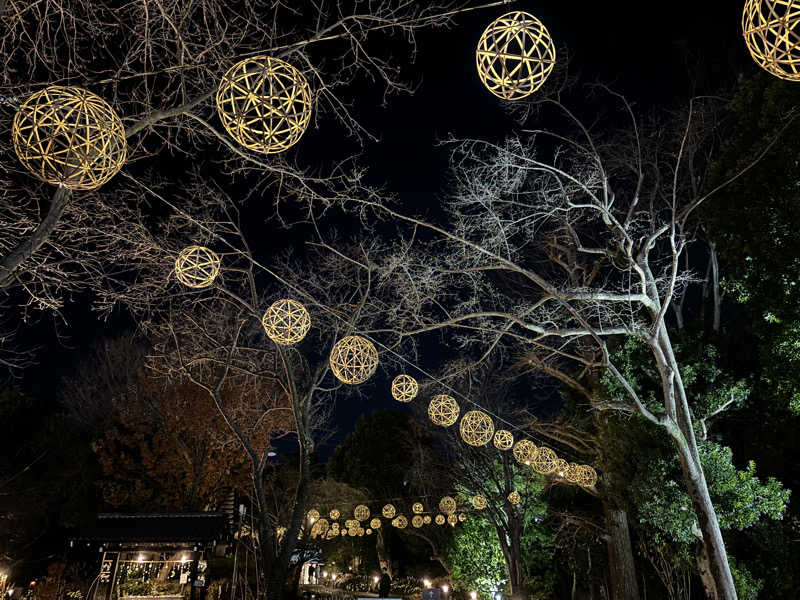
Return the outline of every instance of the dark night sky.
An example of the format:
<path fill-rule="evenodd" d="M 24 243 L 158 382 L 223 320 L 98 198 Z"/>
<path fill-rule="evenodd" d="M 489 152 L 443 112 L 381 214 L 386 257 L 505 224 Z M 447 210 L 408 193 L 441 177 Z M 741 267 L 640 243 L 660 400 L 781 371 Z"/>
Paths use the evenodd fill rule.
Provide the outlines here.
<path fill-rule="evenodd" d="M 609 2 L 546 2 L 529 0 L 461 15 L 452 31 L 431 30 L 418 35 L 419 51 L 416 64 L 404 66 L 404 75 L 420 82 L 419 89 L 412 96 L 391 96 L 386 107 L 381 106 L 382 88 L 364 86 L 356 92 L 354 111 L 381 141 L 367 143 L 364 152 L 374 183 L 383 182 L 414 210 L 436 205 L 444 194 L 443 186 L 446 173 L 446 150 L 435 146 L 437 141 L 448 135 L 497 139 L 514 129 L 514 122 L 498 100 L 484 89 L 475 72 L 474 49 L 481 32 L 491 20 L 510 10 L 527 10 L 542 20 L 554 39 L 562 61 L 569 55 L 570 73 L 580 77 L 579 83 L 604 82 L 626 95 L 641 113 L 655 107 L 674 108 L 685 102 L 692 92 L 705 93 L 731 87 L 740 73 L 752 73 L 754 69 L 740 34 L 741 2 L 675 0 L 667 3 L 620 0 Z M 31 391 L 49 395 L 58 387 L 58 377 L 69 372 L 93 339 L 120 329 L 118 324 L 96 326 L 79 311 L 68 313 L 71 322 L 80 326 L 69 330 L 69 349 L 52 342 L 52 320 L 33 328 L 28 339 L 48 338 L 39 368 L 30 369 L 23 384 Z M 383 385 L 372 385 L 364 397 L 342 400 L 336 411 L 337 440 L 347 433 L 357 417 L 373 409 L 395 407 Z M 317 154 L 325 151 L 340 133 L 324 122 L 318 132 L 309 132 L 296 151 Z M 607 97 L 589 98 L 575 92 L 573 100 L 584 115 L 606 110 Z"/>

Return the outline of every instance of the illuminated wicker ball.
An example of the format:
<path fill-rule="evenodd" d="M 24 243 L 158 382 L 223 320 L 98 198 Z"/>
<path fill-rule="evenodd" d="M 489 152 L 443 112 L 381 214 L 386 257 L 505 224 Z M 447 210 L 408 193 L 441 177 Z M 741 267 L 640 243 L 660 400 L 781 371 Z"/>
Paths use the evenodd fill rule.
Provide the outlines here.
<path fill-rule="evenodd" d="M 325 537 L 329 540 L 339 535 L 339 531 L 338 529 L 334 531 L 334 530 L 329 529 Z"/>
<path fill-rule="evenodd" d="M 459 513 L 458 517 L 458 521 L 460 522 L 464 522 L 466 519 L 467 518 L 465 514 L 463 513 Z"/>
<path fill-rule="evenodd" d="M 332 523 L 331 524 L 331 529 L 335 530 L 339 530 L 340 526 L 338 522 L 334 522 Z"/>
<path fill-rule="evenodd" d="M 437 395 L 430 401 L 428 409 L 428 415 L 430 419 L 434 424 L 447 427 L 452 425 L 457 421 L 460 410 L 459 406 L 455 399 L 448 395 Z"/>
<path fill-rule="evenodd" d="M 447 520 L 448 524 L 453 525 L 457 524 L 458 522 L 458 516 L 455 514 L 452 514 L 448 515 Z"/>
<path fill-rule="evenodd" d="M 411 523 L 413 527 L 418 528 L 422 527 L 424 523 L 423 517 L 419 515 L 414 515 L 412 518 Z"/>
<path fill-rule="evenodd" d="M 315 509 L 312 509 L 308 511 L 307 516 L 308 520 L 313 521 L 317 521 L 315 520 L 319 519 L 320 515 L 319 511 Z"/>
<path fill-rule="evenodd" d="M 305 77 L 298 69 L 284 61 L 273 57 L 257 56 L 239 61 L 223 75 L 216 97 L 217 112 L 224 127 L 235 140 L 245 147 L 256 152 L 268 154 L 282 152 L 298 142 L 307 128 L 311 117 L 312 105 L 311 90 Z"/>
<path fill-rule="evenodd" d="M 192 245 L 183 249 L 179 254 L 174 265 L 176 277 L 183 284 L 189 287 L 198 289 L 210 286 L 219 274 L 221 261 L 219 256 L 213 251 L 203 246 Z"/>
<path fill-rule="evenodd" d="M 347 529 L 343 529 L 340 531 L 340 535 L 343 537 L 349 534 Z"/>
<path fill-rule="evenodd" d="M 494 446 L 501 451 L 505 451 L 509 450 L 513 447 L 514 443 L 514 439 L 513 435 L 510 431 L 501 429 L 495 432 L 494 439 Z"/>
<path fill-rule="evenodd" d="M 591 466 L 587 465 L 582 465 L 581 470 L 580 468 L 581 477 L 578 483 L 584 487 L 593 487 L 597 482 L 597 473 Z"/>
<path fill-rule="evenodd" d="M 380 519 L 378 518 L 374 518 L 370 521 L 370 525 L 372 529 L 380 529 L 382 524 Z"/>
<path fill-rule="evenodd" d="M 579 483 L 582 478 L 582 467 L 576 463 L 569 463 L 568 469 L 565 474 L 567 480 L 572 483 Z"/>
<path fill-rule="evenodd" d="M 560 458 L 556 460 L 556 466 L 554 474 L 560 477 L 564 478 L 569 467 L 569 463 L 565 460 Z"/>
<path fill-rule="evenodd" d="M 521 501 L 521 497 L 518 491 L 513 491 L 508 495 L 508 499 L 510 503 L 515 505 L 520 503 Z"/>
<path fill-rule="evenodd" d="M 315 521 L 311 529 L 311 533 L 312 537 L 315 537 L 326 534 L 329 529 L 329 523 L 325 518 L 321 518 Z"/>
<path fill-rule="evenodd" d="M 369 535 L 370 535 L 374 532 L 373 531 L 371 528 L 367 528 L 366 530 L 366 534 Z"/>
<path fill-rule="evenodd" d="M 546 28 L 536 17 L 521 11 L 514 11 L 501 16 L 490 24 L 480 38 L 476 53 L 477 68 L 480 79 L 493 94 L 502 99 L 509 100 L 519 100 L 533 93 L 543 85 L 553 69 L 556 61 L 555 46 Z"/>
<path fill-rule="evenodd" d="M 456 511 L 457 505 L 455 499 L 449 496 L 445 496 L 440 500 L 439 507 L 442 512 L 446 514 L 451 514 Z"/>
<path fill-rule="evenodd" d="M 412 512 L 416 514 L 420 514 L 424 511 L 424 507 L 422 503 L 418 502 L 417 502 L 412 505 Z"/>
<path fill-rule="evenodd" d="M 356 519 L 349 519 L 344 522 L 347 529 L 356 529 L 360 526 L 360 522 Z"/>
<path fill-rule="evenodd" d="M 465 413 L 462 418 L 459 426 L 460 434 L 465 443 L 474 446 L 483 446 L 492 441 L 494 433 L 494 425 L 489 415 L 482 411 L 477 410 L 473 410 Z"/>
<path fill-rule="evenodd" d="M 22 164 L 35 176 L 42 181 L 73 190 L 94 190 L 107 182 L 120 171 L 126 160 L 127 148 L 125 130 L 119 117 L 107 102 L 93 93 L 76 87 L 50 86 L 33 94 L 21 104 L 13 120 L 12 137 L 15 151 Z"/>
<path fill-rule="evenodd" d="M 363 537 L 365 533 L 365 529 L 362 527 L 361 526 L 358 530 L 358 536 Z"/>
<path fill-rule="evenodd" d="M 430 524 L 431 522 L 431 518 L 429 515 L 425 515 L 423 518 L 423 519 L 424 524 Z"/>
<path fill-rule="evenodd" d="M 310 315 L 305 307 L 300 303 L 291 299 L 280 299 L 272 304 L 262 316 L 262 325 L 267 335 L 272 341 L 282 345 L 290 345 L 300 342 L 306 335 L 311 325 Z"/>
<path fill-rule="evenodd" d="M 329 513 L 329 517 L 333 520 L 337 520 L 340 516 L 340 511 L 337 509 L 332 509 Z"/>
<path fill-rule="evenodd" d="M 354 537 L 358 535 L 358 531 L 360 531 L 356 528 L 349 528 L 347 531 L 347 532 L 350 537 Z"/>
<path fill-rule="evenodd" d="M 399 515 L 393 519 L 392 524 L 395 527 L 399 529 L 403 529 L 407 527 L 408 523 L 408 519 L 403 515 Z"/>
<path fill-rule="evenodd" d="M 347 384 L 358 384 L 362 383 L 371 377 L 377 369 L 378 363 L 378 354 L 373 342 L 361 336 L 347 336 L 336 342 L 330 354 L 330 366 L 335 376 L 341 381 Z"/>
<path fill-rule="evenodd" d="M 747 0 L 744 7 L 742 22 L 743 35 L 750 54 L 756 63 L 770 74 L 789 81 L 800 81 L 800 7 L 795 0 Z"/>
<path fill-rule="evenodd" d="M 556 470 L 558 457 L 552 449 L 544 447 L 540 447 L 532 464 L 535 471 L 541 474 L 548 474 L 552 473 Z"/>
<path fill-rule="evenodd" d="M 516 443 L 513 448 L 513 454 L 518 463 L 530 466 L 536 457 L 539 448 L 531 441 L 523 439 Z"/>
<path fill-rule="evenodd" d="M 480 494 L 475 494 L 472 498 L 471 502 L 474 508 L 478 510 L 482 510 L 486 508 L 488 504 L 487 500 L 484 496 Z"/>
<path fill-rule="evenodd" d="M 391 504 L 386 504 L 382 509 L 382 515 L 386 518 L 391 518 L 395 516 L 396 512 L 395 507 Z"/>
<path fill-rule="evenodd" d="M 391 393 L 394 399 L 400 402 L 409 402 L 417 396 L 418 390 L 418 384 L 415 378 L 405 374 L 401 374 L 394 378 L 391 384 Z"/>
<path fill-rule="evenodd" d="M 354 510 L 354 517 L 359 521 L 366 521 L 370 516 L 370 509 L 365 505 L 357 505 Z"/>
<path fill-rule="evenodd" d="M 446 522 L 446 518 L 445 516 L 441 514 L 437 514 L 435 518 L 435 523 L 438 525 L 442 525 Z"/>

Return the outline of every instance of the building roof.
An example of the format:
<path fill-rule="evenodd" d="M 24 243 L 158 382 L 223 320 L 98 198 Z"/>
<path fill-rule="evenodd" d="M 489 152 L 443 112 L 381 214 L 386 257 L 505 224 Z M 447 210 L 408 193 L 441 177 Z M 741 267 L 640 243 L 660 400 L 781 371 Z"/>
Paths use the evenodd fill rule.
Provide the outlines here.
<path fill-rule="evenodd" d="M 140 514 L 106 513 L 98 514 L 94 522 L 75 536 L 76 540 L 94 541 L 104 543 L 151 543 L 174 544 L 205 543 L 220 540 L 226 536 L 229 526 L 227 516 L 221 513 L 207 512 L 197 513 L 146 513 Z"/>

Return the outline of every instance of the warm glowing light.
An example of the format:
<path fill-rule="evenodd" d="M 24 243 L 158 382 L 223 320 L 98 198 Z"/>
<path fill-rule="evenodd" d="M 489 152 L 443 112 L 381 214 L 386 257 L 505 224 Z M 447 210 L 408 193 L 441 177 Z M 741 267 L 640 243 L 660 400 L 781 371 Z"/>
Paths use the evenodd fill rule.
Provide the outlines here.
<path fill-rule="evenodd" d="M 380 578 L 376 575 L 377 576 L 373 576 L 373 581 L 374 583 L 378 583 L 379 579 Z"/>
<path fill-rule="evenodd" d="M 473 592 L 470 592 L 470 597 L 472 600 L 476 600 L 477 596 L 477 594 L 475 591 L 471 591 Z"/>
<path fill-rule="evenodd" d="M 143 562 L 144 560 L 144 555 L 140 554 L 139 554 L 137 558 L 137 562 Z"/>
<path fill-rule="evenodd" d="M 323 577 L 328 577 L 328 571 L 323 571 Z"/>
<path fill-rule="evenodd" d="M 441 591 L 445 594 L 447 594 L 449 590 L 449 586 L 446 584 L 445 584 L 441 586 Z"/>
<path fill-rule="evenodd" d="M 189 560 L 188 559 L 185 555 L 181 557 L 181 563 L 185 563 Z"/>
<path fill-rule="evenodd" d="M 423 584 L 425 588 L 429 588 L 431 584 L 430 580 L 426 578 L 427 579 L 423 579 Z"/>

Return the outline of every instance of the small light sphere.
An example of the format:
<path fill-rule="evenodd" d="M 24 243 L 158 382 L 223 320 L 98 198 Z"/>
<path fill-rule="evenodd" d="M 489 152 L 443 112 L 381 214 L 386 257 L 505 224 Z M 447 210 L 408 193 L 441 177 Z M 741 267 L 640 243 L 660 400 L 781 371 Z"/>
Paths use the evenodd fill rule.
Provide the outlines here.
<path fill-rule="evenodd" d="M 370 510 L 367 506 L 362 504 L 355 507 L 354 512 L 354 517 L 359 521 L 366 521 L 370 516 Z"/>
<path fill-rule="evenodd" d="M 36 177 L 42 181 L 72 190 L 94 190 L 106 183 L 120 171 L 127 158 L 127 140 L 121 119 L 105 100 L 93 93 L 78 87 L 49 86 L 28 97 L 20 106 L 14 117 L 11 130 L 14 149 L 21 163 Z"/>
<path fill-rule="evenodd" d="M 437 514 L 435 518 L 435 522 L 437 525 L 441 525 L 445 524 L 446 520 L 445 516 L 441 514 Z"/>
<path fill-rule="evenodd" d="M 515 505 L 520 503 L 521 501 L 521 495 L 516 490 L 509 493 L 508 498 L 508 499 L 510 503 Z"/>
<path fill-rule="evenodd" d="M 576 463 L 569 463 L 568 469 L 565 474 L 566 479 L 570 482 L 576 484 L 580 482 L 582 478 L 582 466 Z"/>
<path fill-rule="evenodd" d="M 346 529 L 341 529 L 340 532 L 340 536 L 343 537 L 348 535 L 348 530 Z"/>
<path fill-rule="evenodd" d="M 488 504 L 486 497 L 480 494 L 477 494 L 472 497 L 471 502 L 473 506 L 476 510 L 482 510 L 486 508 Z"/>
<path fill-rule="evenodd" d="M 440 500 L 439 507 L 442 513 L 449 514 L 455 513 L 457 506 L 455 499 L 449 496 L 445 496 Z"/>
<path fill-rule="evenodd" d="M 459 513 L 458 516 L 458 521 L 461 522 L 462 522 L 466 521 L 466 514 L 462 513 Z"/>
<path fill-rule="evenodd" d="M 448 427 L 454 424 L 458 419 L 460 408 L 458 404 L 454 398 L 448 395 L 437 395 L 430 401 L 428 409 L 428 416 L 433 423 L 440 426 Z"/>
<path fill-rule="evenodd" d="M 556 467 L 554 473 L 557 477 L 565 478 L 567 471 L 569 467 L 569 463 L 565 460 L 561 458 L 556 460 Z"/>
<path fill-rule="evenodd" d="M 445 584 L 441 586 L 441 588 L 442 592 L 446 595 L 449 590 L 449 586 L 446 584 Z"/>
<path fill-rule="evenodd" d="M 423 517 L 423 521 L 426 525 L 431 523 L 431 517 L 430 515 L 426 515 Z"/>
<path fill-rule="evenodd" d="M 395 527 L 399 529 L 403 529 L 407 527 L 408 523 L 408 519 L 403 515 L 399 515 L 393 519 L 392 524 Z"/>
<path fill-rule="evenodd" d="M 344 383 L 353 385 L 362 383 L 369 379 L 377 370 L 378 362 L 378 354 L 373 342 L 361 336 L 346 336 L 335 343 L 330 355 L 329 362 L 335 377 Z"/>
<path fill-rule="evenodd" d="M 470 596 L 471 600 L 476 600 L 477 598 L 477 594 L 475 591 L 471 591 L 473 592 L 470 592 Z"/>
<path fill-rule="evenodd" d="M 458 522 L 458 516 L 455 514 L 451 514 L 447 516 L 447 520 L 448 524 L 452 525 L 456 525 Z"/>
<path fill-rule="evenodd" d="M 367 528 L 366 530 L 366 534 L 369 535 L 370 535 L 374 532 L 373 531 L 371 528 Z"/>
<path fill-rule="evenodd" d="M 319 519 L 320 515 L 319 511 L 315 509 L 312 509 L 308 511 L 307 516 L 308 520 L 313 521 Z"/>
<path fill-rule="evenodd" d="M 382 515 L 386 518 L 392 518 L 396 515 L 396 511 L 395 507 L 391 504 L 386 504 L 382 509 Z"/>
<path fill-rule="evenodd" d="M 486 445 L 493 439 L 494 433 L 494 425 L 492 420 L 487 413 L 479 410 L 472 410 L 465 413 L 462 418 L 459 426 L 460 434 L 465 443 L 477 447 Z"/>
<path fill-rule="evenodd" d="M 532 464 L 533 467 L 536 472 L 547 475 L 552 473 L 556 470 L 558 457 L 556 453 L 552 449 L 545 447 L 540 447 Z"/>
<path fill-rule="evenodd" d="M 337 509 L 332 509 L 329 513 L 329 517 L 333 520 L 337 520 L 340 516 L 341 512 Z"/>
<path fill-rule="evenodd" d="M 494 95 L 504 100 L 515 101 L 526 97 L 538 90 L 544 83 L 552 71 L 556 61 L 556 49 L 548 31 L 538 19 L 529 13 L 521 11 L 514 11 L 503 15 L 491 23 L 483 33 L 478 43 L 476 54 L 477 71 L 482 82 Z"/>
<path fill-rule="evenodd" d="M 424 520 L 422 516 L 417 514 L 412 517 L 411 523 L 413 527 L 418 528 L 422 527 L 424 523 Z"/>
<path fill-rule="evenodd" d="M 280 59 L 267 56 L 255 56 L 239 61 L 224 74 L 217 91 L 216 99 L 217 113 L 225 129 L 239 144 L 253 151 L 265 154 L 271 154 L 284 151 L 298 142 L 306 130 L 310 121 L 312 109 L 312 94 L 306 77 L 295 67 Z"/>
<path fill-rule="evenodd" d="M 420 514 L 424 512 L 424 507 L 422 503 L 418 502 L 417 502 L 412 505 L 412 512 L 416 514 Z"/>
<path fill-rule="evenodd" d="M 792 81 L 800 81 L 800 11 L 795 0 L 746 0 L 744 7 L 742 21 L 742 31 L 748 50 L 756 64 L 771 74 L 782 79 Z"/>
<path fill-rule="evenodd" d="M 277 344 L 284 345 L 291 345 L 299 342 L 305 337 L 311 326 L 311 318 L 306 308 L 300 303 L 291 299 L 280 299 L 272 304 L 262 316 L 262 325 L 268 337 Z"/>
<path fill-rule="evenodd" d="M 370 526 L 371 528 L 376 530 L 381 528 L 382 523 L 380 519 L 376 517 L 377 518 L 373 518 L 370 522 Z"/>
<path fill-rule="evenodd" d="M 174 267 L 176 277 L 180 283 L 192 288 L 199 289 L 210 286 L 219 274 L 221 262 L 219 256 L 213 251 L 203 246 L 193 245 L 183 249 L 176 259 Z"/>
<path fill-rule="evenodd" d="M 415 378 L 405 374 L 402 374 L 395 377 L 391 384 L 391 393 L 393 398 L 400 402 L 409 402 L 417 396 L 418 392 L 418 383 Z"/>
<path fill-rule="evenodd" d="M 591 466 L 587 465 L 581 465 L 581 477 L 578 483 L 583 487 L 593 487 L 597 482 L 598 477 L 596 472 Z"/>
<path fill-rule="evenodd" d="M 531 441 L 524 439 L 518 441 L 513 448 L 513 454 L 518 463 L 529 466 L 533 463 L 538 453 L 538 447 Z"/>
<path fill-rule="evenodd" d="M 513 447 L 514 443 L 514 438 L 512 433 L 508 430 L 500 429 L 495 432 L 494 439 L 494 445 L 498 450 L 505 451 L 509 450 Z"/>

